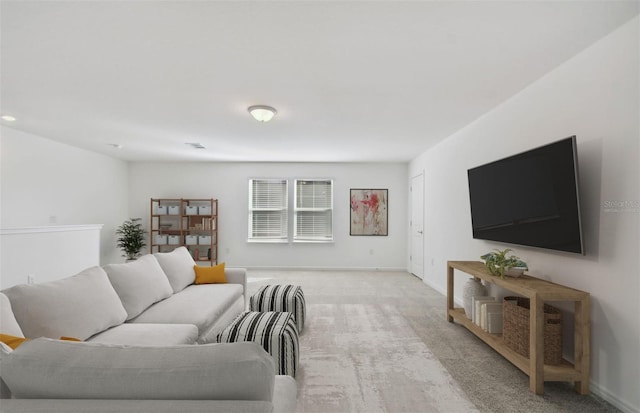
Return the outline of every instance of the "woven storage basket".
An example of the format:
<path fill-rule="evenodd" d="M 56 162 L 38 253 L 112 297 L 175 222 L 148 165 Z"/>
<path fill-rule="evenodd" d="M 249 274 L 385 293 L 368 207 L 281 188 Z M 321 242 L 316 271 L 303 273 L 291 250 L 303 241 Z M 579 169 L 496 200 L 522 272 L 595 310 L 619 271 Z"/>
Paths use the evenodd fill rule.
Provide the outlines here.
<path fill-rule="evenodd" d="M 504 298 L 503 305 L 503 338 L 506 345 L 513 350 L 524 357 L 529 358 L 530 312 L 530 303 L 528 298 L 511 296 Z M 561 364 L 562 359 L 562 331 L 561 314 L 559 310 L 551 306 L 544 304 L 544 364 L 553 365 Z"/>

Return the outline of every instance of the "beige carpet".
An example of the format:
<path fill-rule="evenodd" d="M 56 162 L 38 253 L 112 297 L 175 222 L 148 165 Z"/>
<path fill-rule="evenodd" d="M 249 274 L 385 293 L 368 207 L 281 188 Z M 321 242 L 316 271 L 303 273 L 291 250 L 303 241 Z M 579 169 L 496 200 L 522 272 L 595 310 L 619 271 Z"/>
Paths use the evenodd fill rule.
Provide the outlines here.
<path fill-rule="evenodd" d="M 269 271 L 250 270 L 249 275 L 248 294 L 265 284 L 286 283 L 301 285 L 304 291 L 308 309 L 304 332 L 301 336 L 300 373 L 298 379 L 298 413 L 379 412 L 403 413 L 420 412 L 550 413 L 578 412 L 585 413 L 620 412 L 612 406 L 595 396 L 582 396 L 574 392 L 570 383 L 545 383 L 545 394 L 539 397 L 528 390 L 529 378 L 462 326 L 445 321 L 446 297 L 430 288 L 417 278 L 403 272 Z"/>
<path fill-rule="evenodd" d="M 301 337 L 300 375 L 296 378 L 300 382 L 298 412 L 451 412 L 471 412 L 476 411 L 459 387 L 394 307 L 390 305 L 360 304 L 310 304 L 308 308 L 306 330 Z"/>

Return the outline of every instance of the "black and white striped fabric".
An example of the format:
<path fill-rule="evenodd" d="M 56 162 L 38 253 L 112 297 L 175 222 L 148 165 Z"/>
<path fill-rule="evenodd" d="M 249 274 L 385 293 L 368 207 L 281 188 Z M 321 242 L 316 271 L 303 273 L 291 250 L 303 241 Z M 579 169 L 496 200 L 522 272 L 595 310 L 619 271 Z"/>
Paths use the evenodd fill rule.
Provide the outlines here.
<path fill-rule="evenodd" d="M 217 342 L 244 342 L 251 341 L 259 344 L 274 358 L 277 374 L 295 377 L 299 358 L 299 344 L 298 333 L 291 313 L 285 312 L 257 312 L 249 311 L 241 314 L 217 336 Z"/>
<path fill-rule="evenodd" d="M 267 285 L 262 287 L 254 294 L 250 298 L 250 311 L 276 311 L 289 312 L 293 314 L 298 332 L 302 333 L 304 327 L 306 307 L 304 295 L 300 286 L 290 285 Z"/>

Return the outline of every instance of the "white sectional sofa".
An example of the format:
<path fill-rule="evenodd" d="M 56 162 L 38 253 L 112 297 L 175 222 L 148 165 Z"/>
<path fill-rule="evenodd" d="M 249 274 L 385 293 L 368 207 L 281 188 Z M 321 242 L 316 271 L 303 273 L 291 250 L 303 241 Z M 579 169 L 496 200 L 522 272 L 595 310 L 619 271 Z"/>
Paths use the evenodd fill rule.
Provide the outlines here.
<path fill-rule="evenodd" d="M 216 335 L 246 308 L 246 273 L 244 269 L 225 269 L 227 284 L 195 284 L 194 260 L 183 246 L 170 253 L 146 255 L 133 262 L 89 268 L 74 276 L 41 284 L 15 286 L 0 292 L 0 333 L 33 339 L 22 344 L 15 350 L 2 346 L 0 366 L 3 390 L 0 412 L 97 412 L 116 411 L 159 412 L 167 411 L 206 412 L 295 412 L 296 385 L 292 377 L 275 375 L 273 360 L 260 346 L 253 343 L 214 344 Z M 60 341 L 59 337 L 74 337 L 84 342 Z"/>
<path fill-rule="evenodd" d="M 9 298 L 14 315 L 26 337 L 33 338 L 43 337 L 58 338 L 62 336 L 72 337 L 92 342 L 139 345 L 165 345 L 203 343 L 215 341 L 215 335 L 245 309 L 246 274 L 244 269 L 224 269 L 228 284 L 194 285 L 195 273 L 193 268 L 195 264 L 186 248 L 182 247 L 169 253 L 149 254 L 129 263 L 89 268 L 74 276 L 46 283 L 12 287 L 2 292 Z"/>

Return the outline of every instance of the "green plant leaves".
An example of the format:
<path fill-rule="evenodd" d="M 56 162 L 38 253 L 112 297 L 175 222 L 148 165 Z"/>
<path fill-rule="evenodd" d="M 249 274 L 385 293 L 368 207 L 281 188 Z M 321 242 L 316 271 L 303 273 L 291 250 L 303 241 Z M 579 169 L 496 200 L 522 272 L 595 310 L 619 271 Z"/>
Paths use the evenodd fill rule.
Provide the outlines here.
<path fill-rule="evenodd" d="M 483 255 L 480 258 L 485 262 L 485 266 L 492 275 L 504 278 L 505 272 L 507 270 L 514 267 L 523 267 L 528 270 L 527 264 L 518 257 L 513 255 L 511 256 L 507 256 L 508 253 L 512 252 L 512 249 L 508 248 L 504 250 L 494 249 L 494 251 Z"/>
<path fill-rule="evenodd" d="M 129 260 L 134 260 L 140 256 L 140 252 L 146 245 L 144 236 L 145 232 L 142 226 L 140 218 L 131 218 L 125 222 L 116 229 L 116 234 L 119 236 L 117 240 L 117 247 L 123 250 L 124 254 L 123 257 L 125 257 Z"/>

